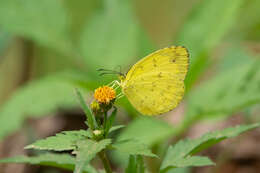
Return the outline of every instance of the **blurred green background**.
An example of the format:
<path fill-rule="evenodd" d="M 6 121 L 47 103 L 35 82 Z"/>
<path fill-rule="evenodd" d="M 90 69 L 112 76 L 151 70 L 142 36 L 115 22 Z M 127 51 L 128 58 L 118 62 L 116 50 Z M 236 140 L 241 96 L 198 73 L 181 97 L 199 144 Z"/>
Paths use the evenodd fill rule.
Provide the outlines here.
<path fill-rule="evenodd" d="M 51 135 L 59 131 L 63 130 L 84 128 L 84 117 L 77 102 L 74 89 L 78 88 L 85 92 L 88 103 L 95 88 L 116 78 L 116 76 L 99 76 L 96 70 L 100 68 L 115 69 L 121 67 L 124 73 L 139 59 L 160 48 L 173 45 L 183 45 L 190 51 L 190 67 L 186 81 L 186 95 L 180 106 L 174 111 L 158 117 L 152 118 L 142 117 L 136 112 L 125 98 L 119 100 L 117 104 L 120 108 L 117 123 L 130 123 L 128 127 L 119 134 L 117 138 L 122 138 L 132 136 L 141 140 L 151 146 L 156 153 L 163 156 L 167 145 L 174 142 L 184 135 L 197 136 L 207 131 L 239 123 L 259 122 L 260 102 L 260 0 L 252 0 L 126 0 L 45 0 L 41 1 L 31 0 L 0 0 L 0 158 L 24 153 L 23 146 L 37 139 Z M 220 166 L 213 168 L 186 170 L 178 170 L 185 172 L 221 172 L 225 171 L 233 172 L 246 169 L 239 162 L 235 162 L 230 148 L 224 151 L 216 149 L 208 151 Z M 253 158 L 254 162 L 245 167 L 252 171 L 260 170 L 260 152 L 256 155 L 245 155 L 252 150 L 238 157 Z M 125 163 L 119 153 L 111 153 L 114 165 L 120 170 Z M 19 172 L 47 172 L 52 170 L 47 169 L 27 167 L 19 165 Z M 0 166 L 0 170 L 7 172 L 18 171 L 17 166 Z M 160 161 L 146 159 L 151 171 L 157 167 Z M 254 132 L 256 139 L 260 140 L 260 132 Z M 250 141 L 250 134 L 244 137 Z M 260 143 L 252 142 L 254 146 Z"/>

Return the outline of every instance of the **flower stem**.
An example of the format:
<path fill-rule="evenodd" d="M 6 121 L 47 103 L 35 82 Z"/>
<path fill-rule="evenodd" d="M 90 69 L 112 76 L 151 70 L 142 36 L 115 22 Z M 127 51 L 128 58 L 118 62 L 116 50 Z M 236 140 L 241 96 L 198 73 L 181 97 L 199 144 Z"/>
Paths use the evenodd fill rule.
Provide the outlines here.
<path fill-rule="evenodd" d="M 109 161 L 106 155 L 105 150 L 102 150 L 99 154 L 99 158 L 101 159 L 106 172 L 107 173 L 112 173 L 112 169 Z"/>
<path fill-rule="evenodd" d="M 104 119 L 103 126 L 104 124 L 104 129 L 106 129 L 107 121 L 107 112 L 105 112 L 104 115 Z"/>
<path fill-rule="evenodd" d="M 108 117 L 107 112 L 105 112 L 104 115 L 103 126 L 104 134 L 104 138 L 106 138 L 107 134 L 107 129 L 108 131 L 107 126 L 107 115 Z"/>

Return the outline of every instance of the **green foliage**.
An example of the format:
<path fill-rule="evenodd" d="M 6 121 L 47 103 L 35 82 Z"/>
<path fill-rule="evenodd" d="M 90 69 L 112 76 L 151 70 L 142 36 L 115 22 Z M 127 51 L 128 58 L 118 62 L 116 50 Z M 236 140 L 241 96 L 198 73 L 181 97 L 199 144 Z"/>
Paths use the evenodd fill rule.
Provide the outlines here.
<path fill-rule="evenodd" d="M 1 56 L 4 51 L 5 50 L 7 46 L 10 41 L 11 37 L 11 35 L 5 32 L 2 32 L 0 36 L 0 56 Z M 1 62 L 1 58 L 2 58 L 4 57 L 0 57 L 0 62 Z"/>
<path fill-rule="evenodd" d="M 67 154 L 60 154 L 48 153 L 44 153 L 46 154 L 42 154 L 35 156 L 30 157 L 24 156 L 18 156 L 10 158 L 8 158 L 0 160 L 0 163 L 23 163 L 37 165 L 50 166 L 64 169 L 69 170 L 74 170 L 76 159 L 73 157 Z M 98 173 L 92 166 L 88 165 L 87 164 L 84 168 L 84 172 L 87 173 Z"/>
<path fill-rule="evenodd" d="M 171 168 L 179 167 L 200 166 L 210 165 L 214 164 L 206 157 L 195 156 L 191 156 L 225 139 L 237 136 L 242 133 L 260 126 L 260 123 L 257 123 L 257 124 L 237 126 L 233 128 L 228 128 L 223 130 L 212 132 L 210 132 L 197 139 L 188 139 L 179 141 L 178 143 L 173 146 L 170 146 L 164 159 L 160 169 L 163 172 Z"/>
<path fill-rule="evenodd" d="M 25 149 L 29 149 L 48 150 L 58 151 L 75 150 L 76 148 L 76 143 L 77 141 L 86 139 L 92 137 L 92 135 L 90 131 L 81 130 L 79 131 L 65 131 L 61 133 L 56 134 L 56 136 L 52 136 L 45 139 L 43 139 L 36 141 L 36 142 L 25 147 Z"/>
<path fill-rule="evenodd" d="M 254 61 L 252 60 L 242 64 L 233 66 L 233 68 L 220 72 L 216 77 L 205 82 L 190 94 L 188 98 L 188 110 L 184 125 L 187 127 L 196 121 L 202 119 L 216 118 L 217 116 L 224 115 L 230 115 L 233 113 L 260 102 L 260 90 L 259 86 L 260 78 L 260 61 L 256 60 Z"/>
<path fill-rule="evenodd" d="M 247 40 L 259 41 L 260 39 L 260 34 L 259 30 L 260 26 L 260 21 L 258 17 L 260 14 L 259 8 L 260 4 L 260 1 L 256 0 L 251 0 L 250 2 L 248 1 L 245 2 L 242 11 L 244 12 L 239 14 L 239 22 L 235 23 L 237 24 L 233 26 L 233 28 L 232 32 L 229 33 L 229 39 L 233 41 L 237 41 L 242 39 Z"/>
<path fill-rule="evenodd" d="M 128 125 L 119 136 L 118 141 L 128 140 L 128 139 L 132 140 L 136 140 L 139 141 L 144 144 L 150 146 L 163 140 L 164 140 L 170 136 L 175 132 L 173 127 L 165 122 L 154 118 L 146 117 L 139 117 L 133 121 L 129 124 Z"/>
<path fill-rule="evenodd" d="M 175 133 L 175 129 L 170 125 L 164 121 L 158 120 L 153 117 L 138 117 L 127 125 L 127 127 L 122 130 L 117 139 L 117 141 L 128 141 L 133 144 L 136 140 L 138 143 L 132 145 L 136 145 L 140 144 L 139 149 L 143 144 L 143 147 L 146 146 L 150 147 L 155 144 L 157 144 L 161 142 L 169 137 Z M 116 150 L 113 154 L 115 161 L 119 162 L 120 164 L 125 165 L 127 164 L 126 160 L 128 157 L 128 153 L 122 152 Z"/>
<path fill-rule="evenodd" d="M 110 133 L 114 131 L 118 130 L 125 127 L 125 125 L 115 125 L 117 126 L 112 126 L 109 131 L 109 133 Z"/>
<path fill-rule="evenodd" d="M 80 0 L 74 1 L 66 0 L 61 2 L 65 3 L 64 4 L 65 10 L 67 11 L 70 27 L 70 33 L 75 41 L 78 40 L 81 35 L 81 32 L 89 18 L 91 18 L 94 13 L 98 10 L 101 10 L 102 6 L 103 0 L 93 1 Z"/>
<path fill-rule="evenodd" d="M 167 173 L 191 173 L 191 168 L 190 167 L 186 167 L 184 168 L 177 168 L 168 170 Z"/>
<path fill-rule="evenodd" d="M 0 129 L 0 139 L 8 135 L 16 130 L 21 127 L 24 120 L 28 117 L 36 117 L 49 115 L 54 112 L 59 108 L 66 108 L 68 109 L 75 108 L 77 104 L 74 93 L 75 84 L 68 78 L 63 77 L 67 75 L 62 74 L 58 74 L 48 77 L 46 77 L 40 80 L 32 82 L 23 87 L 16 91 L 16 92 L 5 104 L 1 106 L 0 113 L 0 120 L 1 124 Z"/>
<path fill-rule="evenodd" d="M 33 0 L 11 0 L 13 1 L 6 0 L 2 0 L 0 7 L 0 26 L 6 30 L 17 35 L 25 37 L 33 40 L 40 44 L 54 49 L 59 51 L 70 55 L 73 49 L 73 46 L 68 34 L 69 32 L 68 17 L 62 1 L 56 0 L 44 0 L 39 6 L 39 3 Z"/>
<path fill-rule="evenodd" d="M 206 0 L 198 4 L 197 8 L 194 9 L 180 31 L 178 38 L 177 44 L 184 45 L 189 49 L 191 55 L 190 62 L 191 63 L 186 82 L 188 90 L 194 82 L 199 76 L 205 68 L 208 63 L 208 56 L 211 50 L 222 40 L 225 35 L 229 30 L 235 21 L 240 11 L 243 0 Z"/>
<path fill-rule="evenodd" d="M 181 153 L 177 153 L 177 151 L 172 148 L 174 147 L 169 147 L 168 152 L 168 153 L 173 153 L 175 154 L 174 156 L 171 154 L 171 155 L 173 159 L 170 160 L 169 158 L 164 162 L 163 163 L 161 170 L 162 169 L 161 173 L 162 172 L 167 172 L 168 170 L 169 169 L 177 167 L 181 167 L 198 166 L 207 166 L 214 165 L 214 164 L 209 158 L 200 156 L 187 156 L 183 158 L 181 157 L 177 157 L 181 155 Z M 169 157 L 168 154 L 167 157 Z M 183 149 L 182 151 L 184 151 Z"/>
<path fill-rule="evenodd" d="M 84 111 L 86 116 L 87 116 L 87 123 L 92 130 L 95 130 L 93 129 L 97 128 L 97 123 L 95 119 L 95 117 L 91 110 L 86 103 L 86 101 L 85 101 L 83 96 L 82 95 L 79 91 L 80 90 L 76 90 L 77 95 L 81 105 Z"/>
<path fill-rule="evenodd" d="M 116 130 L 117 129 L 112 129 L 111 128 L 113 124 L 117 113 L 117 109 L 115 106 L 114 109 L 108 119 L 106 123 L 104 129 L 105 129 L 104 132 L 106 137 L 108 133 L 109 133 L 110 129 L 112 130 Z M 120 126 L 119 128 L 121 128 Z"/>
<path fill-rule="evenodd" d="M 139 155 L 135 156 L 131 155 L 129 157 L 128 166 L 125 171 L 125 173 L 145 173 L 145 169 L 144 162 L 142 156 L 137 156 Z"/>
<path fill-rule="evenodd" d="M 117 105 L 124 108 L 127 113 L 127 115 L 133 118 L 137 117 L 141 114 L 135 109 L 134 108 L 131 104 L 126 97 L 123 97 L 121 98 L 120 99 L 116 101 L 116 105 Z"/>
<path fill-rule="evenodd" d="M 84 169 L 85 165 L 86 165 L 94 158 L 97 153 L 106 148 L 106 146 L 110 144 L 111 143 L 111 139 L 104 139 L 100 141 L 96 142 L 97 141 L 90 140 L 86 139 L 88 140 L 83 140 L 78 142 L 77 145 L 77 150 L 75 151 L 76 155 L 76 167 L 74 171 L 74 173 L 82 173 Z"/>
<path fill-rule="evenodd" d="M 135 58 L 139 55 L 140 49 L 139 44 L 140 38 L 145 40 L 144 35 L 147 34 L 142 31 L 134 15 L 131 3 L 131 1 L 123 0 L 104 0 L 104 9 L 97 12 L 87 23 L 84 29 L 82 34 L 80 43 L 81 51 L 87 63 L 89 68 L 93 70 L 100 68 L 101 63 L 103 68 L 113 69 L 119 65 L 123 67 L 127 65 Z M 124 40 L 124 44 L 122 44 L 122 36 Z M 140 36 L 141 31 L 143 35 Z"/>
<path fill-rule="evenodd" d="M 25 119 L 29 117 L 34 117 L 47 116 L 56 111 L 60 108 L 67 109 L 71 109 L 77 107 L 77 103 L 74 91 L 77 87 L 83 88 L 85 90 L 92 90 L 98 86 L 99 86 L 99 82 L 93 81 L 90 77 L 86 77 L 86 75 L 77 71 L 70 71 L 65 72 L 53 74 L 34 81 L 27 84 L 21 88 L 16 91 L 12 96 L 5 104 L 1 105 L 0 114 L 0 119 L 1 123 L 0 130 L 0 140 L 6 136 L 12 133 L 19 128 L 20 128 Z M 10 117 L 13 119 L 10 121 Z"/>
<path fill-rule="evenodd" d="M 116 141 L 112 146 L 120 152 L 120 153 L 130 155 L 141 155 L 153 157 L 157 157 L 156 155 L 151 152 L 147 145 L 144 144 L 136 140 L 125 140 L 121 141 Z"/>
<path fill-rule="evenodd" d="M 245 64 L 251 63 L 254 61 L 255 57 L 252 56 L 246 49 L 246 48 L 241 45 L 232 45 L 225 53 L 223 57 L 221 57 L 221 59 L 217 66 L 217 68 L 218 72 L 222 72 L 228 70 L 232 70 L 230 69 L 236 68 Z"/>

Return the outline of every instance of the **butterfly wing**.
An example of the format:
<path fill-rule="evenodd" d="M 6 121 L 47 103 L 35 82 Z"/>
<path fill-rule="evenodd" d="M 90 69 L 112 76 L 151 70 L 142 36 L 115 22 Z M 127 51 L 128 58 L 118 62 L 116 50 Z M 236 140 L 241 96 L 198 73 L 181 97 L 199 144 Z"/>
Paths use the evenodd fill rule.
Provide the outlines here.
<path fill-rule="evenodd" d="M 161 49 L 147 56 L 138 62 L 131 68 L 127 74 L 122 86 L 123 93 L 125 94 L 131 103 L 137 110 L 143 114 L 148 115 L 155 115 L 164 113 L 169 111 L 176 107 L 181 100 L 184 94 L 184 81 L 186 74 L 188 70 L 189 59 L 189 55 L 187 49 L 183 47 L 179 46 L 173 46 L 167 48 Z"/>

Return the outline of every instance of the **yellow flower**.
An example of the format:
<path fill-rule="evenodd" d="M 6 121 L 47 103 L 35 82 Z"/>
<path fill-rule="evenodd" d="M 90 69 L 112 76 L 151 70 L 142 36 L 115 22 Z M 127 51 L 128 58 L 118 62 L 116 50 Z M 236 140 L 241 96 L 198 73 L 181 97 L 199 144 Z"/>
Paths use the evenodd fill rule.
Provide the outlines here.
<path fill-rule="evenodd" d="M 95 90 L 94 97 L 99 103 L 104 103 L 108 104 L 113 100 L 116 98 L 116 93 L 114 89 L 110 87 L 106 86 L 102 86 L 104 87 L 100 87 Z"/>

